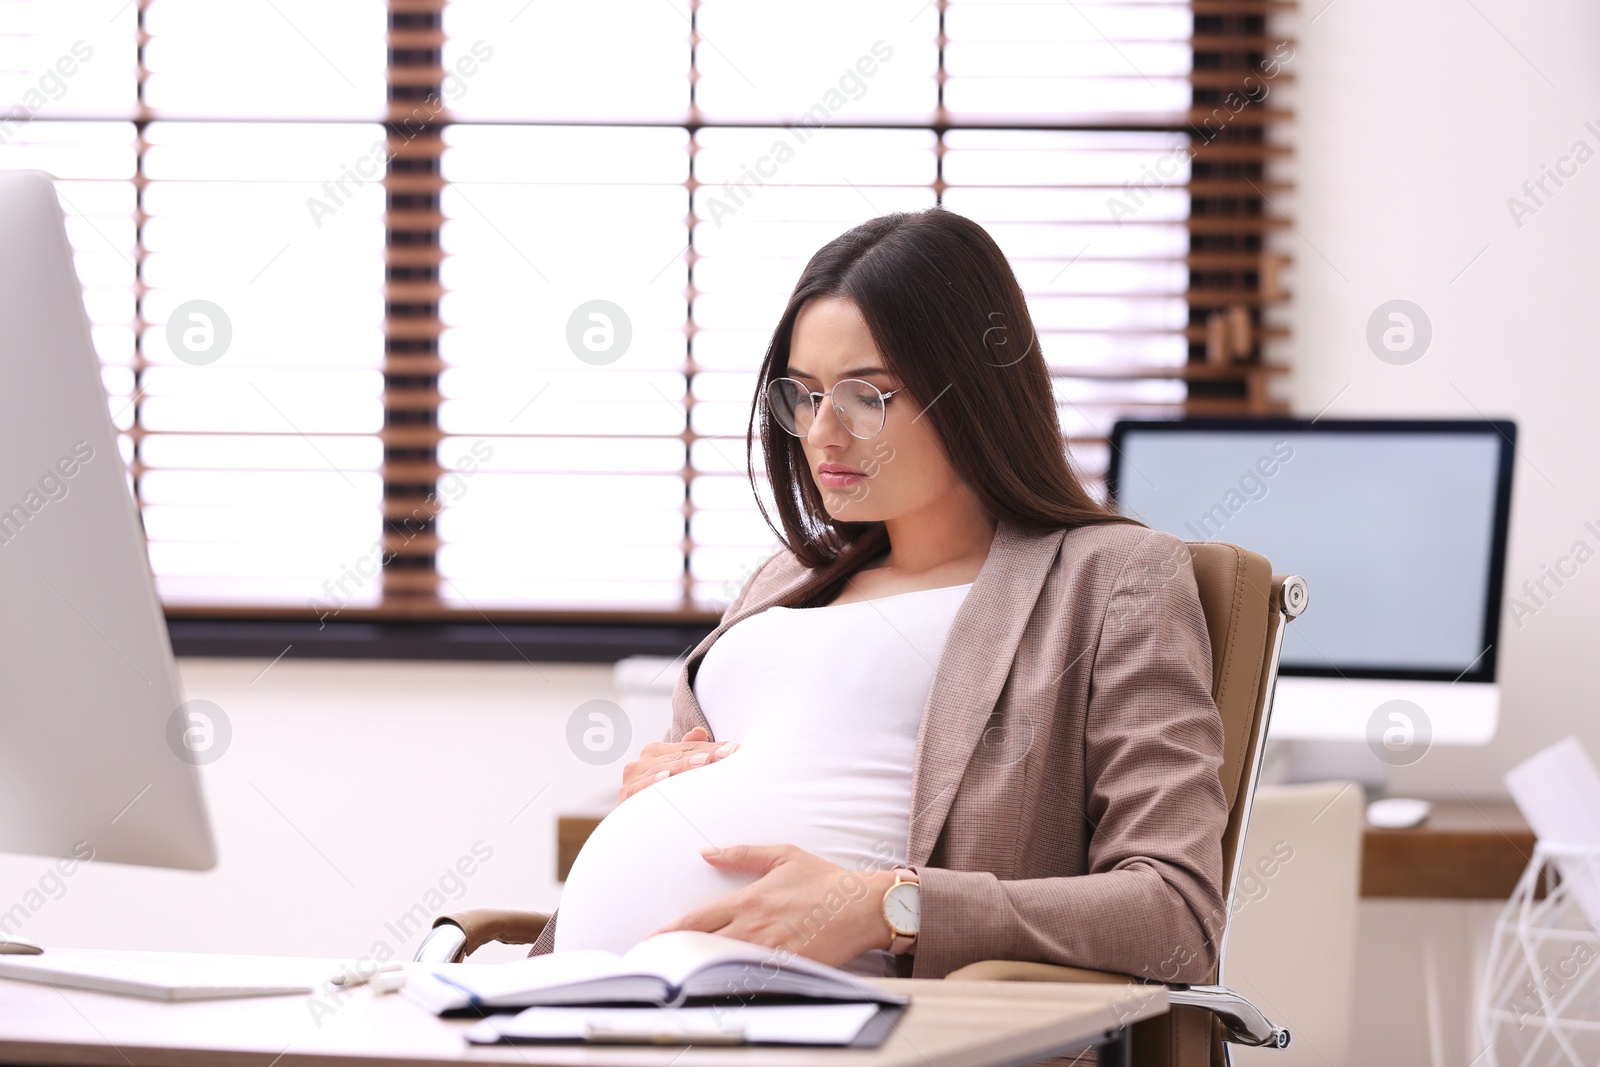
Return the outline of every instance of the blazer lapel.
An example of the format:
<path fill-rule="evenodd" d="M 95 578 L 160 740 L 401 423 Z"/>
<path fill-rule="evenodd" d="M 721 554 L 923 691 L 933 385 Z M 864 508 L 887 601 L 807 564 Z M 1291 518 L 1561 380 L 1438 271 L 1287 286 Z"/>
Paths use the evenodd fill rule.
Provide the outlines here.
<path fill-rule="evenodd" d="M 1066 530 L 1031 531 L 1000 521 L 985 564 L 955 616 L 934 678 L 917 736 L 912 775 L 912 799 L 906 863 L 913 866 L 928 862 L 963 776 L 999 698 L 1021 638 Z"/>
<path fill-rule="evenodd" d="M 1005 684 L 1020 639 L 1061 544 L 1066 529 L 1033 531 L 1003 521 L 999 521 L 990 551 L 972 587 L 955 616 L 933 680 L 915 743 L 907 863 L 913 865 L 926 863 L 953 802 L 955 793 Z M 674 706 L 687 707 L 693 719 L 715 737 L 688 680 L 710 646 L 732 625 L 796 595 L 827 577 L 823 573 L 808 571 L 746 605 L 739 613 L 724 620 L 693 649 L 675 681 Z"/>

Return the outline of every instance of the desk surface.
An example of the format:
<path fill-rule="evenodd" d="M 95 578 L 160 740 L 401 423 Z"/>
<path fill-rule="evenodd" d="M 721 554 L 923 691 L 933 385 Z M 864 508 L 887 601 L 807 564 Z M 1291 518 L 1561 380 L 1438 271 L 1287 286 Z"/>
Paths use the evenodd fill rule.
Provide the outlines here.
<path fill-rule="evenodd" d="M 379 995 L 364 987 L 345 993 L 174 1003 L 86 992 L 0 979 L 0 1063 L 136 1067 L 341 1067 L 372 1061 L 416 1067 L 481 1063 L 666 1067 L 746 1067 L 771 1064 L 791 1067 L 823 1060 L 851 1067 L 972 1067 L 1028 1061 L 1095 1043 L 1104 1033 L 1167 1010 L 1164 987 L 885 979 L 881 983 L 914 997 L 894 1032 L 875 1050 L 762 1047 L 469 1046 L 461 1035 L 472 1021 L 436 1019 L 397 994 Z M 328 960 L 327 975 L 348 961 Z"/>

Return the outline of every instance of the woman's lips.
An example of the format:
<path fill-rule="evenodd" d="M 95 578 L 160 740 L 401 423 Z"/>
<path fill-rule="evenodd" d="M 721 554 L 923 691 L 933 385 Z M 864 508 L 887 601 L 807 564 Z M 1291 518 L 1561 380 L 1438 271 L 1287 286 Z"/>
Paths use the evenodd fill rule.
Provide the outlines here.
<path fill-rule="evenodd" d="M 826 487 L 846 487 L 851 486 L 864 479 L 865 475 L 857 472 L 822 469 L 818 473 L 819 481 Z"/>

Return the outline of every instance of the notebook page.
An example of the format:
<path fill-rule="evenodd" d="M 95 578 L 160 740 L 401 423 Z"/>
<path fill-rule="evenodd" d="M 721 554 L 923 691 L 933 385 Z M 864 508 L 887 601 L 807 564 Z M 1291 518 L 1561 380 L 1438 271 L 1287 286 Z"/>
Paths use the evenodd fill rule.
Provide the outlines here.
<path fill-rule="evenodd" d="M 456 963 L 435 965 L 428 970 L 456 987 L 469 991 L 480 1000 L 487 1002 L 515 1001 L 517 997 L 534 992 L 614 977 L 631 970 L 614 954 L 598 950 L 577 950 L 565 952 L 545 954 L 511 962 L 495 964 Z"/>

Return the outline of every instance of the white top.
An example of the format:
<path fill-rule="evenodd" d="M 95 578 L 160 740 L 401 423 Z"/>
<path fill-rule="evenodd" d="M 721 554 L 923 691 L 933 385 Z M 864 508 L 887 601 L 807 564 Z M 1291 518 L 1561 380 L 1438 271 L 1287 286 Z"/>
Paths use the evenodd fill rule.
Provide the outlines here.
<path fill-rule="evenodd" d="M 561 900 L 554 947 L 625 950 L 656 928 L 747 885 L 746 876 L 713 868 L 698 854 L 701 847 L 790 843 L 845 867 L 837 897 L 859 899 L 865 886 L 852 872 L 893 868 L 906 860 L 915 740 L 950 624 L 972 583 L 805 609 L 771 607 L 728 628 L 702 658 L 693 689 L 718 741 L 739 741 L 740 749 L 722 760 L 674 775 L 631 796 L 602 821 L 573 862 Z M 845 965 L 857 974 L 892 975 L 888 952 L 874 949 Z M 827 915 L 826 902 L 819 900 L 818 921 Z"/>

